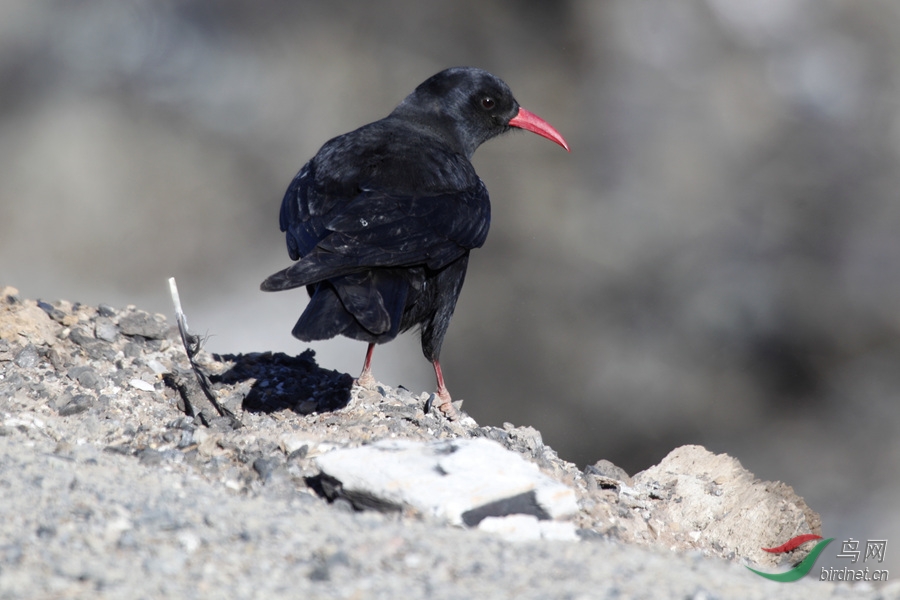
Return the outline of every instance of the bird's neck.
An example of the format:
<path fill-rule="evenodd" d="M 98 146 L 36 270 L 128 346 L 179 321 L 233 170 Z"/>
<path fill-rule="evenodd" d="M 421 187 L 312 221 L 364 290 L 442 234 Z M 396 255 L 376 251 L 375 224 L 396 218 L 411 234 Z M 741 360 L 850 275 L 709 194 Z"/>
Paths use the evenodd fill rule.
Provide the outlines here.
<path fill-rule="evenodd" d="M 471 159 L 477 146 L 468 142 L 468 137 L 458 122 L 450 114 L 443 112 L 440 106 L 421 106 L 409 104 L 404 102 L 395 109 L 389 117 L 398 119 L 408 124 L 415 130 L 425 136 L 435 138 L 455 152 Z"/>

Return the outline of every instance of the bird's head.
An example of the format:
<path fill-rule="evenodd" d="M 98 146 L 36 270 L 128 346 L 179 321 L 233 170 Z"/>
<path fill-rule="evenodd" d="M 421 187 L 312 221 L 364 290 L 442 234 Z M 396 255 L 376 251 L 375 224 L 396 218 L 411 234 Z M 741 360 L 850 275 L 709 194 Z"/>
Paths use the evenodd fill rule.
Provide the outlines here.
<path fill-rule="evenodd" d="M 529 130 L 555 142 L 568 151 L 569 147 L 559 132 L 543 119 L 519 106 L 508 86 L 500 79 L 484 70 L 470 67 L 455 67 L 439 72 L 418 86 L 393 112 L 392 116 L 416 121 L 455 146 L 468 157 L 484 142 L 514 127 Z"/>

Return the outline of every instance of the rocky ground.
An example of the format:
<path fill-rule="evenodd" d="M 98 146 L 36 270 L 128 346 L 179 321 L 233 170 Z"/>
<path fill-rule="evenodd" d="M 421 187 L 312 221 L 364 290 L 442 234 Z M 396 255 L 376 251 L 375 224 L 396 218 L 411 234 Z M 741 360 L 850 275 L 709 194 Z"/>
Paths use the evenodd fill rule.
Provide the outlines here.
<path fill-rule="evenodd" d="M 818 516 L 786 484 L 758 481 L 734 459 L 696 446 L 677 448 L 657 466 L 631 476 L 604 459 L 583 469 L 560 459 L 532 427 L 481 427 L 467 416 L 452 422 L 427 409 L 430 395 L 379 385 L 372 389 L 355 388 L 351 376 L 319 368 L 311 351 L 294 357 L 281 354 L 195 355 L 202 377 L 198 382 L 176 328 L 163 317 L 136 309 L 29 300 L 7 287 L 0 292 L 0 448 L 0 598 L 106 597 L 111 598 L 211 597 L 446 598 L 641 598 L 900 597 L 900 585 L 876 588 L 803 580 L 788 585 L 766 581 L 743 568 L 750 565 L 773 571 L 802 558 L 803 551 L 780 557 L 761 551 L 802 533 L 820 533 Z M 208 395 L 199 382 L 208 377 Z"/>

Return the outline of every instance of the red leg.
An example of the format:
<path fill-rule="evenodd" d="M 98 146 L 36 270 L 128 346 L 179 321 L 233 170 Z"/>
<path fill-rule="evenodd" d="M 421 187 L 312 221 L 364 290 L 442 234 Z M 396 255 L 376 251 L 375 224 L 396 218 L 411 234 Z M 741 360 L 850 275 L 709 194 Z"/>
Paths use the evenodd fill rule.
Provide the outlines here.
<path fill-rule="evenodd" d="M 362 387 L 372 387 L 377 382 L 371 372 L 371 361 L 375 344 L 371 342 L 368 346 L 363 368 L 362 372 L 356 380 L 356 384 Z"/>
<path fill-rule="evenodd" d="M 452 400 L 449 392 L 444 382 L 441 366 L 438 360 L 434 360 L 433 362 L 437 383 L 437 389 L 436 394 L 438 402 L 437 407 L 449 420 L 456 420 L 459 415 L 455 408 L 452 404 Z"/>

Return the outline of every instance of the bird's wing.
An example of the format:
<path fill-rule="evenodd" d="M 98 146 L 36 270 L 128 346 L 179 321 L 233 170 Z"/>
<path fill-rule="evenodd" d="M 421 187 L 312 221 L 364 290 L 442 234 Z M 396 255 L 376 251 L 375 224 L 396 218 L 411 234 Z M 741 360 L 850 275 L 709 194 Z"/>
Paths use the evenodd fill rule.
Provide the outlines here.
<path fill-rule="evenodd" d="M 282 201 L 279 218 L 280 230 L 285 233 L 288 250 L 291 260 L 297 260 L 309 253 L 321 239 L 327 236 L 324 216 L 328 214 L 333 207 L 333 202 L 329 203 L 327 195 L 319 192 L 314 185 L 314 176 L 312 170 L 312 160 L 303 166 L 289 186 Z"/>
<path fill-rule="evenodd" d="M 439 269 L 469 250 L 483 245 L 489 228 L 490 208 L 487 190 L 481 181 L 469 190 L 418 197 L 395 196 L 374 190 L 364 190 L 327 223 L 326 228 L 332 233 L 318 244 L 318 248 L 346 256 L 366 266 L 407 266 L 423 264 L 432 269 Z"/>
<path fill-rule="evenodd" d="M 262 286 L 265 290 L 288 289 L 374 267 L 400 267 L 424 265 L 432 269 L 439 269 L 485 242 L 490 222 L 490 204 L 487 189 L 479 179 L 470 189 L 419 196 L 399 195 L 380 189 L 365 188 L 349 199 L 332 197 L 317 190 L 307 164 L 288 189 L 282 205 L 280 219 L 291 257 L 299 262 L 267 279 Z"/>

